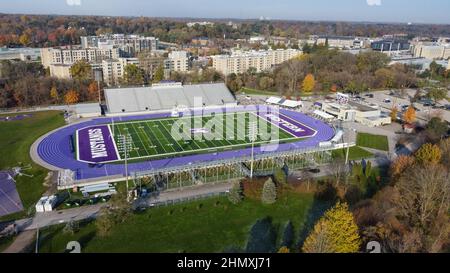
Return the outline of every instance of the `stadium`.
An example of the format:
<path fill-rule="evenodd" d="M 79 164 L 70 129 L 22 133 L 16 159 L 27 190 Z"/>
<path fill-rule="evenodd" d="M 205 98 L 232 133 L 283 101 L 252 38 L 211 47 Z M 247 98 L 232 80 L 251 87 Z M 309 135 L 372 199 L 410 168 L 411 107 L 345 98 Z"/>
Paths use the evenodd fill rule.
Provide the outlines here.
<path fill-rule="evenodd" d="M 339 143 L 343 134 L 325 122 L 295 110 L 280 108 L 266 105 L 246 106 L 239 105 L 224 84 L 207 84 L 183 86 L 179 84 L 165 84 L 149 87 L 105 90 L 107 111 L 104 117 L 82 120 L 51 132 L 41 137 L 32 147 L 31 155 L 35 162 L 51 170 L 58 171 L 58 189 L 64 189 L 124 181 L 127 177 L 131 178 L 137 183 L 144 178 L 154 181 L 155 187 L 161 190 L 240 178 L 250 175 L 250 162 L 254 167 L 254 175 L 267 175 L 280 167 L 297 168 L 321 165 L 331 160 L 331 151 L 348 147 L 347 143 Z"/>

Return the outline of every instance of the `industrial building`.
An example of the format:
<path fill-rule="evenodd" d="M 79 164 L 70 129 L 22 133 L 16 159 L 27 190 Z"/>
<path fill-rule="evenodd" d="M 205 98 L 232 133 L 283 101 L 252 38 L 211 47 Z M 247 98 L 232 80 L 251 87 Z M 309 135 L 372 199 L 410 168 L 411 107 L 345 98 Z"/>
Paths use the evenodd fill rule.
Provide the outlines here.
<path fill-rule="evenodd" d="M 387 53 L 391 52 L 406 51 L 410 50 L 411 45 L 410 42 L 406 40 L 394 39 L 388 40 L 390 39 L 385 39 L 387 40 L 382 40 L 373 42 L 371 43 L 371 47 L 374 51 L 387 52 Z"/>
<path fill-rule="evenodd" d="M 337 100 L 335 101 L 326 101 L 321 104 L 322 111 L 331 115 L 342 121 L 352 121 L 357 122 L 369 127 L 376 127 L 384 125 L 391 124 L 391 117 L 386 113 L 384 113 L 380 110 L 374 107 L 360 103 L 348 100 L 348 101 Z"/>

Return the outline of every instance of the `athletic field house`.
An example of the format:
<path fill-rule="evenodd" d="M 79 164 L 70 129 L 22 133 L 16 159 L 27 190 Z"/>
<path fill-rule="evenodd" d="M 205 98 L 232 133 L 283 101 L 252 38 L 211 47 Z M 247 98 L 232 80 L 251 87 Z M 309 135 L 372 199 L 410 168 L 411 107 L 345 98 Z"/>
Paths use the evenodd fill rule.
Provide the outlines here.
<path fill-rule="evenodd" d="M 262 176 L 271 175 L 277 168 L 296 169 L 316 167 L 331 161 L 331 151 L 351 147 L 353 143 L 343 143 L 343 132 L 320 120 L 294 110 L 265 105 L 247 106 L 238 105 L 234 97 L 224 84 L 181 85 L 175 82 L 147 87 L 112 89 L 105 90 L 106 108 L 105 116 L 81 120 L 48 133 L 36 141 L 32 147 L 31 155 L 35 162 L 51 170 L 58 172 L 58 189 L 62 190 L 80 187 L 98 187 L 102 185 L 130 180 L 137 186 L 142 184 L 151 185 L 152 190 L 160 191 L 205 184 L 234 180 L 250 176 Z"/>

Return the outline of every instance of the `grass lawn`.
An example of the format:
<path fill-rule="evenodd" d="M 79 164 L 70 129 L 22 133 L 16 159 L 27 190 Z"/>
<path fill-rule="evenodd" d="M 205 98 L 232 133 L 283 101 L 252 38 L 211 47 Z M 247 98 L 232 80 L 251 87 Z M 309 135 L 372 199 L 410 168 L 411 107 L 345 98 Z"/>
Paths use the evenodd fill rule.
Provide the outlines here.
<path fill-rule="evenodd" d="M 34 176 L 32 178 L 23 176 L 21 177 L 16 177 L 18 191 L 25 209 L 22 212 L 0 218 L 0 221 L 12 220 L 26 216 L 28 211 L 32 211 L 34 204 L 41 196 L 45 191 L 43 184 L 48 171 L 40 166 L 33 164 L 29 154 L 31 146 L 36 139 L 48 132 L 65 124 L 62 113 L 58 111 L 48 111 L 44 112 L 37 112 L 31 113 L 32 117 L 19 121 L 0 122 L 0 155 L 0 169 L 7 169 L 21 165 L 25 166 L 31 164 L 32 169 L 23 172 Z M 15 115 L 11 113 L 9 116 Z"/>
<path fill-rule="evenodd" d="M 125 222 L 114 227 L 110 236 L 105 238 L 97 237 L 94 222 L 86 225 L 73 235 L 62 232 L 64 225 L 52 227 L 41 231 L 41 241 L 40 252 L 63 252 L 68 241 L 78 240 L 81 244 L 83 252 L 162 252 L 166 253 L 191 252 L 221 252 L 231 247 L 241 249 L 245 248 L 250 229 L 257 220 L 267 217 L 271 217 L 274 228 L 278 235 L 277 240 L 281 240 L 285 224 L 291 219 L 296 232 L 295 238 L 297 238 L 310 212 L 313 202 L 313 195 L 291 192 L 284 195 L 273 205 L 263 205 L 260 201 L 248 199 L 238 205 L 231 204 L 226 197 L 220 197 L 169 206 L 150 209 L 145 212 L 133 215 Z"/>
<path fill-rule="evenodd" d="M 349 148 L 349 160 L 359 160 L 365 158 L 369 158 L 373 157 L 373 154 L 360 147 L 356 146 Z M 346 153 L 346 149 L 339 149 L 341 150 L 336 150 L 332 151 L 332 157 L 338 159 L 338 158 L 342 159 L 345 159 Z"/>
<path fill-rule="evenodd" d="M 383 151 L 389 151 L 389 147 L 388 140 L 387 136 L 379 135 L 375 135 L 364 133 L 358 133 L 357 138 L 357 145 L 363 147 L 371 148 Z"/>
<path fill-rule="evenodd" d="M 14 238 L 12 237 L 7 237 L 5 238 L 0 238 L 0 254 L 3 251 L 13 242 Z"/>

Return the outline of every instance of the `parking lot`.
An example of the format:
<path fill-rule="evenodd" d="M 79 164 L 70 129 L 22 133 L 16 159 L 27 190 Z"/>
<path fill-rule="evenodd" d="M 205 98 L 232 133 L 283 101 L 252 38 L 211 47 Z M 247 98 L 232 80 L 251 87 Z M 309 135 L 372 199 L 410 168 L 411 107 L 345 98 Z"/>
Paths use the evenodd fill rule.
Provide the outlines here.
<path fill-rule="evenodd" d="M 367 103 L 377 107 L 377 106 L 381 108 L 381 110 L 389 113 L 394 106 L 397 106 L 399 113 L 407 109 L 410 104 L 410 99 L 415 96 L 416 90 L 411 89 L 405 91 L 405 97 L 397 96 L 390 90 L 370 92 L 371 93 L 361 94 L 360 98 Z M 436 108 L 439 107 L 444 107 L 450 104 L 450 102 L 446 100 L 442 100 L 437 103 L 434 107 L 430 104 L 425 103 L 425 105 L 419 102 L 414 103 L 414 107 L 416 108 L 417 112 L 416 112 L 418 120 L 423 122 L 427 121 L 431 117 L 439 115 L 448 122 L 450 122 L 450 110 Z M 448 95 L 450 98 L 450 91 Z"/>

